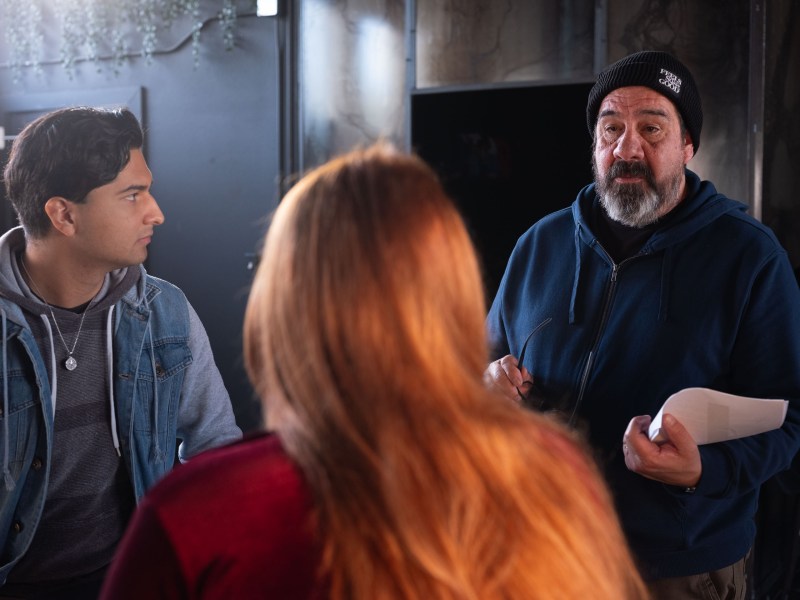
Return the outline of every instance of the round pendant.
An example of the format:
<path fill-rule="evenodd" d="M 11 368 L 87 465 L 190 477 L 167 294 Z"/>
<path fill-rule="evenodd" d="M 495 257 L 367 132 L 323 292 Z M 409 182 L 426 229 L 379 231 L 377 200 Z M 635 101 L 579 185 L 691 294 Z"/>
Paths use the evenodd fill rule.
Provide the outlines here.
<path fill-rule="evenodd" d="M 67 370 L 72 371 L 77 367 L 77 361 L 71 356 L 69 356 L 65 361 L 64 365 Z"/>

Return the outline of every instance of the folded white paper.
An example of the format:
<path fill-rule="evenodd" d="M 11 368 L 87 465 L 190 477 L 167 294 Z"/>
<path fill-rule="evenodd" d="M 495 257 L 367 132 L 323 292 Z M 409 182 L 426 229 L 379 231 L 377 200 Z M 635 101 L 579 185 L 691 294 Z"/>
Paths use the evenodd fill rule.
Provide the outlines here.
<path fill-rule="evenodd" d="M 782 426 L 787 412 L 788 401 L 780 399 L 765 399 L 744 397 L 720 392 L 706 388 L 687 388 L 670 396 L 652 421 L 648 431 L 651 441 L 662 442 L 667 439 L 662 427 L 662 416 L 666 413 L 673 415 L 689 432 L 696 443 L 700 445 L 745 437 L 776 429 Z"/>

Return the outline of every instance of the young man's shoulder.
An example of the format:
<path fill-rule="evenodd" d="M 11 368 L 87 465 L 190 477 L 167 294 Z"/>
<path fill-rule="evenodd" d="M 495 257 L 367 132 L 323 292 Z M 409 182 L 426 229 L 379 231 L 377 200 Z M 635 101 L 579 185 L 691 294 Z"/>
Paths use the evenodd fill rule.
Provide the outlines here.
<path fill-rule="evenodd" d="M 144 303 L 152 309 L 157 309 L 160 304 L 169 303 L 173 303 L 177 305 L 186 305 L 188 302 L 187 297 L 180 287 L 166 280 L 147 273 L 144 269 L 141 269 L 141 276 L 134 286 L 129 289 L 125 295 L 125 300 L 131 304 L 138 305 Z"/>
<path fill-rule="evenodd" d="M 143 270 L 143 277 L 145 286 L 151 286 L 158 290 L 176 294 L 185 297 L 184 293 L 179 286 L 165 279 L 152 275 Z"/>

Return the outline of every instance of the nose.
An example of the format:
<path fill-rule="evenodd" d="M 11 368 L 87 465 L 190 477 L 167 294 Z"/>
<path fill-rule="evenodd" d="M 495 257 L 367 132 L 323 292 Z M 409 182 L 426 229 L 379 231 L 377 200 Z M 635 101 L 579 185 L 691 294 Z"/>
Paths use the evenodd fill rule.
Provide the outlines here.
<path fill-rule="evenodd" d="M 155 226 L 160 225 L 164 223 L 165 219 L 164 215 L 155 199 L 152 195 L 149 195 L 150 203 L 152 205 L 148 207 L 146 222 Z"/>
<path fill-rule="evenodd" d="M 635 160 L 643 158 L 643 150 L 641 137 L 638 132 L 632 129 L 626 129 L 622 135 L 618 139 L 614 151 L 615 158 L 627 161 Z"/>

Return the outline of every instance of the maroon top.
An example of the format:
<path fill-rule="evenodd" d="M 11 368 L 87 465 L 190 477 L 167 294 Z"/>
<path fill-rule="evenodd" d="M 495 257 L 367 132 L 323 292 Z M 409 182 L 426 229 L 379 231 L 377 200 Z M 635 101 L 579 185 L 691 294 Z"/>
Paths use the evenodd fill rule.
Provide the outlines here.
<path fill-rule="evenodd" d="M 323 598 L 315 573 L 319 563 L 319 550 L 314 541 L 310 496 L 300 473 L 284 452 L 277 436 L 264 434 L 230 445 L 205 452 L 175 469 L 148 493 L 138 508 L 113 561 L 101 595 L 102 599 L 184 599 L 279 598 L 285 600 Z"/>

